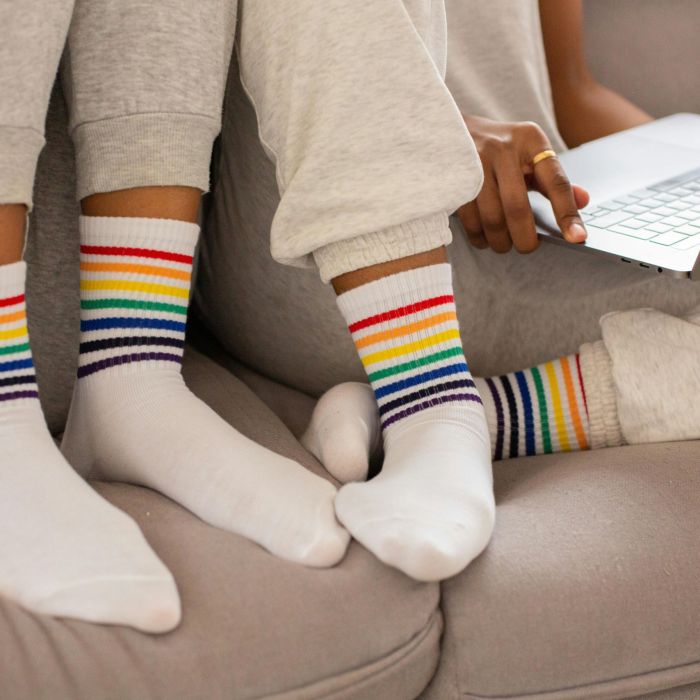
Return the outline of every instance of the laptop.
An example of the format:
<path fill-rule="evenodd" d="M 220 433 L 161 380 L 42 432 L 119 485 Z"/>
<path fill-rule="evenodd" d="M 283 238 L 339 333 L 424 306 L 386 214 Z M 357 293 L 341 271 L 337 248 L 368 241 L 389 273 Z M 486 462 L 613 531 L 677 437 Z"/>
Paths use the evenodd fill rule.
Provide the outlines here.
<path fill-rule="evenodd" d="M 571 181 L 587 189 L 591 197 L 590 204 L 580 212 L 588 232 L 587 242 L 581 245 L 569 244 L 561 237 L 548 200 L 538 193 L 529 193 L 538 233 L 542 240 L 567 246 L 571 249 L 612 258 L 623 264 L 674 277 L 700 279 L 700 114 L 676 114 L 665 118 L 590 142 L 561 154 L 559 158 Z"/>

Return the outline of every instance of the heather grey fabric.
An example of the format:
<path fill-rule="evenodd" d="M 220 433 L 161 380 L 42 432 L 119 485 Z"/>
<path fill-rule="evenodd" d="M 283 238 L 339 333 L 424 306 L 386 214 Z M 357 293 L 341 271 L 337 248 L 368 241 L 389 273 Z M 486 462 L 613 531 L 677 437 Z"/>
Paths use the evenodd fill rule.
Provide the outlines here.
<path fill-rule="evenodd" d="M 418 583 L 385 566 L 355 543 L 340 566 L 326 570 L 310 569 L 278 559 L 247 540 L 206 525 L 174 503 L 150 490 L 121 484 L 95 484 L 99 491 L 138 521 L 147 538 L 175 576 L 182 597 L 184 616 L 180 628 L 166 636 L 150 636 L 128 629 L 34 616 L 7 602 L 0 600 L 0 696 L 5 700 L 124 700 L 198 700 L 272 698 L 279 700 L 309 700 L 316 698 L 347 700 L 415 698 L 427 684 L 437 665 L 441 624 L 437 585 Z M 321 475 L 325 473 L 271 412 L 234 375 L 197 353 L 189 352 L 185 364 L 185 377 L 193 391 L 247 436 L 299 462 Z"/>
<path fill-rule="evenodd" d="M 0 204 L 23 203 L 31 209 L 35 170 L 39 153 L 44 144 L 44 127 L 48 101 L 73 11 L 74 0 L 51 0 L 51 2 L 33 2 L 23 3 L 8 1 L 0 3 L 0 96 L 0 150 L 2 166 L 0 170 Z"/>
<path fill-rule="evenodd" d="M 495 466 L 497 525 L 490 547 L 464 573 L 442 584 L 442 607 L 446 622 L 440 668 L 423 700 L 462 698 L 526 698 L 530 700 L 570 700 L 582 698 L 623 698 L 700 681 L 700 602 L 698 533 L 700 529 L 700 441 L 637 446 L 505 461 Z"/>
<path fill-rule="evenodd" d="M 274 262 L 267 247 L 267 235 L 274 223 L 279 200 L 274 169 L 258 137 L 256 115 L 234 71 L 230 74 L 218 169 L 214 184 L 213 207 L 205 227 L 197 303 L 207 325 L 231 354 L 260 373 L 315 396 L 344 380 L 365 381 L 365 374 L 345 325 L 337 312 L 333 291 L 320 283 L 314 272 L 283 267 Z M 576 352 L 581 344 L 600 338 L 599 317 L 608 311 L 649 305 L 678 316 L 700 302 L 700 285 L 661 277 L 557 246 L 545 245 L 528 257 L 515 252 L 502 256 L 490 251 L 477 251 L 468 244 L 458 221 L 453 219 L 454 242 L 448 250 L 453 263 L 456 300 L 466 356 L 475 375 L 492 376 L 538 364 L 554 356 Z M 477 0 L 454 0 L 447 5 L 450 46 L 460 47 L 448 56 L 448 82 L 461 109 L 494 118 L 537 119 L 549 109 L 546 126 L 554 143 L 558 140 L 549 95 L 548 77 L 542 70 L 542 39 L 536 24 L 538 14 L 535 0 L 500 0 L 486 4 Z M 641 51 L 652 32 L 632 33 L 624 40 Z M 517 19 L 524 25 L 519 43 L 512 40 Z M 489 94 L 484 86 L 496 75 L 501 84 Z M 687 95 L 687 108 L 697 105 L 697 92 Z M 630 3 L 624 1 L 620 14 L 633 14 Z M 700 18 L 700 4 L 687 11 Z M 685 45 L 687 60 L 697 45 Z M 480 79 L 472 91 L 473 75 L 480 70 Z M 656 34 L 667 18 L 656 18 Z M 607 47 L 607 56 L 619 48 L 615 43 Z M 493 58 L 488 64 L 478 58 L 481 54 Z M 459 21 L 451 24 L 450 9 Z"/>

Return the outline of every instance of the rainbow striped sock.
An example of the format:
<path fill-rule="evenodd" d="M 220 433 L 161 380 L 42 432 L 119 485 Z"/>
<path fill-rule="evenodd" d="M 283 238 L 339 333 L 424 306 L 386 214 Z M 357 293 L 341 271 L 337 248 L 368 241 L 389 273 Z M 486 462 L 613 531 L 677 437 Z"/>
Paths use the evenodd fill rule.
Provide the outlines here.
<path fill-rule="evenodd" d="M 83 378 L 106 370 L 132 373 L 145 363 L 152 367 L 178 369 L 182 360 L 193 258 L 198 232 L 197 225 L 172 220 L 93 218 L 81 239 L 80 253 L 81 335 L 78 377 Z"/>
<path fill-rule="evenodd" d="M 407 419 L 432 408 L 433 417 L 451 419 L 467 404 L 480 406 L 481 400 L 463 353 L 452 288 L 450 265 L 442 264 L 402 272 L 362 286 L 340 296 L 338 301 L 375 394 L 378 405 L 383 432 Z"/>
<path fill-rule="evenodd" d="M 475 380 L 484 401 L 494 460 L 530 455 L 590 449 L 590 433 L 585 391 L 578 354 L 551 361 L 530 369 L 496 377 Z"/>
<path fill-rule="evenodd" d="M 25 299 L 26 262 L 19 262 L 0 267 L 0 407 L 9 407 L 19 401 L 34 400 L 38 399 L 38 390 L 28 334 Z"/>

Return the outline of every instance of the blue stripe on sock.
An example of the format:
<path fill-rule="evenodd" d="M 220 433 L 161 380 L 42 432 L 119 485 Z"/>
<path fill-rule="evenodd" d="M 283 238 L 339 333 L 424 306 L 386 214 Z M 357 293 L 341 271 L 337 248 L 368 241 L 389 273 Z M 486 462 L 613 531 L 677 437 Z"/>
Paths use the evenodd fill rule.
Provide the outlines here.
<path fill-rule="evenodd" d="M 157 329 L 185 332 L 186 324 L 174 321 L 163 319 L 139 318 L 127 318 L 115 317 L 81 321 L 80 328 L 82 332 L 98 330 L 132 328 Z"/>
<path fill-rule="evenodd" d="M 393 383 L 375 389 L 375 396 L 378 399 L 404 389 L 409 388 L 436 379 L 448 376 L 462 372 L 469 372 L 468 367 L 466 363 L 462 362 L 438 368 L 426 372 L 411 376 Z"/>
<path fill-rule="evenodd" d="M 523 371 L 517 371 L 515 375 L 521 395 L 524 409 L 525 429 L 526 453 L 528 456 L 535 455 L 536 451 L 534 428 L 534 419 L 532 399 L 525 375 Z"/>
<path fill-rule="evenodd" d="M 29 358 L 21 360 L 16 360 L 8 362 L 0 363 L 0 372 L 8 371 L 12 371 L 16 370 L 29 368 L 33 367 L 33 362 L 32 358 Z"/>

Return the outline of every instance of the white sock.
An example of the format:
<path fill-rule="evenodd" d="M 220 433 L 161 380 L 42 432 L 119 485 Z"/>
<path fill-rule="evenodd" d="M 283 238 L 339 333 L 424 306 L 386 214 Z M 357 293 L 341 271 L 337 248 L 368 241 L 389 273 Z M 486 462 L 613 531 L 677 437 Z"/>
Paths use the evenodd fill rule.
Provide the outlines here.
<path fill-rule="evenodd" d="M 26 263 L 21 262 L 0 267 L 0 563 L 0 593 L 33 612 L 94 622 L 128 625 L 147 632 L 164 632 L 176 627 L 180 618 L 180 603 L 172 576 L 150 548 L 135 522 L 110 504 L 89 487 L 66 462 L 53 442 L 41 411 L 28 337 L 24 295 Z"/>
<path fill-rule="evenodd" d="M 300 440 L 303 446 L 317 458 L 330 474 L 343 484 L 355 481 L 365 481 L 368 475 L 370 458 L 381 446 L 381 430 L 376 400 L 370 385 L 358 382 L 347 382 L 336 386 L 324 393 L 315 406 L 309 425 Z"/>
<path fill-rule="evenodd" d="M 362 286 L 341 295 L 337 303 L 348 324 L 378 402 L 382 424 L 385 458 L 381 473 L 370 482 L 346 484 L 335 499 L 338 517 L 355 537 L 382 560 L 419 580 L 440 580 L 456 574 L 484 549 L 490 538 L 495 518 L 489 438 L 482 404 L 464 358 L 454 305 L 450 265 L 440 264 L 399 273 Z"/>
<path fill-rule="evenodd" d="M 343 558 L 350 536 L 336 521 L 334 510 L 335 487 L 298 464 L 260 446 L 238 432 L 186 388 L 180 372 L 193 255 L 198 233 L 197 225 L 171 220 L 127 218 L 81 217 L 81 350 L 76 388 L 62 448 L 71 463 L 97 477 L 144 485 L 167 495 L 210 524 L 247 537 L 278 556 L 311 566 L 331 566 Z"/>

